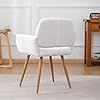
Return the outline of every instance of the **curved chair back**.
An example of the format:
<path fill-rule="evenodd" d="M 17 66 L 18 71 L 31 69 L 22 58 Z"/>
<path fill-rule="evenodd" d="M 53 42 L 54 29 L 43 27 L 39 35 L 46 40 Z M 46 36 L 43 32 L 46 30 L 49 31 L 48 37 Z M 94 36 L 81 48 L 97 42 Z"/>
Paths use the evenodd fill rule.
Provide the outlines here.
<path fill-rule="evenodd" d="M 72 21 L 70 20 L 65 19 L 61 18 L 60 19 L 58 18 L 45 18 L 41 20 L 40 21 L 37 27 L 36 34 L 38 39 L 39 45 L 39 46 L 44 47 L 54 47 L 57 46 L 55 47 L 63 46 L 61 47 L 66 46 L 71 46 L 74 42 L 75 38 L 75 34 L 74 33 Z"/>

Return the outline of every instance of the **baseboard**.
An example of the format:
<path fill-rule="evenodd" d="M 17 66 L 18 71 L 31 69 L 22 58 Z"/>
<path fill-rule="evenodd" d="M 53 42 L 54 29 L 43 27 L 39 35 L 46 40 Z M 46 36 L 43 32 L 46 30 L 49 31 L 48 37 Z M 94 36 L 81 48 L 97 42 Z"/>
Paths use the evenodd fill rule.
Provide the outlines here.
<path fill-rule="evenodd" d="M 84 63 L 84 60 L 82 59 L 65 59 L 65 63 L 77 63 L 75 64 L 81 63 L 79 64 Z M 23 64 L 25 61 L 25 59 L 13 59 L 13 64 Z M 29 63 L 32 64 L 32 63 L 37 64 L 39 60 L 40 59 L 30 59 Z M 59 59 L 53 59 L 53 63 L 57 64 L 61 63 L 61 60 Z M 48 64 L 49 63 L 49 59 L 45 59 L 44 58 L 43 63 Z M 9 63 L 8 59 L 3 59 L 3 63 L 5 64 Z"/>

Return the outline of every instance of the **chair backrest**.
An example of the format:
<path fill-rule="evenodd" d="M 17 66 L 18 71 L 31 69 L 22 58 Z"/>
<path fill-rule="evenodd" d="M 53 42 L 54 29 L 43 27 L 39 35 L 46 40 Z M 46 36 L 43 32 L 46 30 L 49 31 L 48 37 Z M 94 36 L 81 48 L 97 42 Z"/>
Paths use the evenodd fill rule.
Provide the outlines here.
<path fill-rule="evenodd" d="M 73 45 L 75 39 L 75 35 L 74 33 L 72 21 L 70 20 L 65 19 L 61 18 L 43 18 L 45 19 L 41 19 L 37 27 L 36 34 L 38 39 L 39 45 L 39 46 L 44 47 L 56 47 L 63 46 L 61 47 L 65 46 L 69 46 Z"/>

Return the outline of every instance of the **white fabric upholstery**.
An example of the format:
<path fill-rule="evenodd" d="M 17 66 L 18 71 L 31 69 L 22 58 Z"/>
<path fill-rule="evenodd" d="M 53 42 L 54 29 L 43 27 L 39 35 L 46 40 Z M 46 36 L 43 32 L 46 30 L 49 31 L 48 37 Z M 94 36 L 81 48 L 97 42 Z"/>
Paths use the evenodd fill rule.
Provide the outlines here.
<path fill-rule="evenodd" d="M 71 54 L 72 51 L 70 47 L 52 47 L 50 48 L 40 48 L 39 56 L 53 56 L 51 55 L 55 56 L 62 55 L 67 55 Z"/>
<path fill-rule="evenodd" d="M 48 56 L 52 55 L 50 56 L 55 55 L 53 56 L 62 55 L 66 55 L 71 53 L 71 48 L 69 47 L 53 47 L 47 48 L 39 47 L 37 40 L 37 38 L 31 35 L 25 35 L 19 34 L 17 35 L 16 36 L 16 42 L 18 50 L 22 53 L 27 53 L 25 54 L 31 55 L 29 54 L 36 56 Z"/>
<path fill-rule="evenodd" d="M 50 18 L 47 18 L 40 20 L 39 24 L 38 24 L 35 36 L 30 35 L 26 35 L 18 34 L 16 36 L 16 41 L 17 47 L 20 52 L 25 53 L 29 55 L 32 54 L 30 55 L 39 56 L 49 56 L 66 55 L 71 54 L 72 50 L 71 48 L 73 45 L 75 38 L 73 28 L 72 22 L 71 20 Z"/>
<path fill-rule="evenodd" d="M 25 53 L 29 55 L 31 54 L 35 56 L 37 56 L 39 51 L 39 46 L 38 45 L 37 38 L 35 36 L 29 35 L 17 34 L 16 37 L 16 44 L 18 49 L 21 53 Z"/>
<path fill-rule="evenodd" d="M 41 47 L 53 47 L 58 46 L 56 47 L 61 46 L 69 46 L 73 44 L 75 39 L 73 27 L 72 22 L 71 20 L 62 19 L 56 18 L 57 19 L 53 18 L 49 18 L 49 21 L 48 18 L 44 18 L 46 19 L 43 19 L 39 22 L 36 33 L 38 38 L 39 44 Z"/>

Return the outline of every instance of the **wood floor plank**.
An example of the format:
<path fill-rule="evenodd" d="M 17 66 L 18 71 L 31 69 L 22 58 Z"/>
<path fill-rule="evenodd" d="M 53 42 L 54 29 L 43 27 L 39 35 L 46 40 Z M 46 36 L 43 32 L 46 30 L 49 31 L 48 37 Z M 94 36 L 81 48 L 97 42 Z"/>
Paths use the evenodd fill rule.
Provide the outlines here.
<path fill-rule="evenodd" d="M 68 68 L 69 76 L 70 74 L 81 75 L 100 75 L 100 66 L 87 67 L 83 64 L 76 64 L 72 63 L 74 64 L 67 64 Z M 23 69 L 24 65 L 25 64 L 14 64 L 14 68 L 13 69 L 7 68 L 0 68 L 0 74 L 22 74 Z M 27 74 L 36 74 L 38 66 L 38 64 L 29 64 L 29 66 L 27 70 Z M 62 67 L 61 69 L 61 64 L 54 64 L 55 75 L 58 74 L 63 74 Z M 44 70 L 43 74 L 50 74 L 49 65 L 50 64 L 43 64 L 43 72 Z"/>

